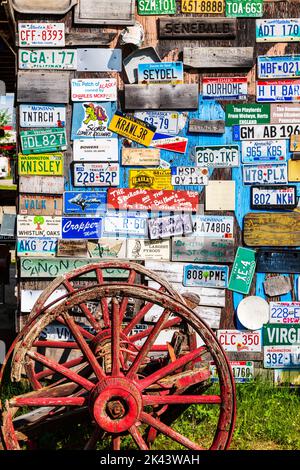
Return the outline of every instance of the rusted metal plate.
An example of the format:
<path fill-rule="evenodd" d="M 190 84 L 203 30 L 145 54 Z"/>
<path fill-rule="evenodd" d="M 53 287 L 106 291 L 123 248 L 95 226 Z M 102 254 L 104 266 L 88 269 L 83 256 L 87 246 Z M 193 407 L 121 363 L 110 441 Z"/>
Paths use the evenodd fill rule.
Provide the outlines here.
<path fill-rule="evenodd" d="M 209 121 L 194 118 L 189 120 L 189 132 L 194 133 L 215 134 L 224 134 L 225 130 L 225 121 L 221 120 L 213 120 Z"/>
<path fill-rule="evenodd" d="M 86 258 L 89 256 L 88 251 L 88 244 L 87 240 L 58 240 L 57 245 L 57 251 L 56 256 L 59 257 L 69 257 Z"/>
<path fill-rule="evenodd" d="M 221 240 L 213 238 L 203 237 L 192 237 L 180 238 L 174 237 L 172 240 L 172 261 L 186 261 L 217 262 L 224 263 L 232 262 L 234 258 L 234 239 L 223 239 Z"/>
<path fill-rule="evenodd" d="M 160 163 L 160 150 L 152 148 L 130 148 L 122 147 L 122 166 L 158 166 Z"/>
<path fill-rule="evenodd" d="M 69 103 L 69 82 L 70 76 L 68 72 L 57 72 L 54 74 L 49 72 L 25 71 L 27 72 L 19 71 L 17 78 L 17 101 L 25 103 Z"/>
<path fill-rule="evenodd" d="M 280 296 L 289 293 L 292 289 L 291 281 L 289 277 L 285 276 L 280 276 L 276 276 L 268 277 L 263 283 L 265 294 L 270 297 Z"/>
<path fill-rule="evenodd" d="M 20 194 L 19 197 L 19 207 L 18 205 L 19 214 L 24 215 L 55 215 L 57 216 L 62 215 L 63 195 L 49 195 L 27 194 Z"/>
<path fill-rule="evenodd" d="M 254 64 L 254 47 L 230 47 L 232 48 L 224 47 L 184 47 L 183 52 L 183 65 L 195 68 L 210 69 L 221 69 L 244 68 L 252 68 Z"/>
<path fill-rule="evenodd" d="M 236 37 L 237 23 L 235 19 L 227 18 L 216 18 L 194 17 L 179 17 L 173 18 L 159 18 L 159 38 L 179 40 L 179 38 L 208 39 L 231 39 Z"/>
<path fill-rule="evenodd" d="M 11 0 L 12 6 L 15 10 L 21 13 L 49 15 L 57 14 L 58 15 L 62 15 L 66 13 L 75 5 L 76 5 L 78 0 L 51 0 L 46 3 L 42 0 Z"/>
<path fill-rule="evenodd" d="M 24 193 L 37 194 L 35 193 L 44 194 L 62 194 L 64 191 L 64 177 L 60 176 L 54 178 L 50 176 L 20 176 L 19 181 L 19 189 L 20 193 Z"/>
<path fill-rule="evenodd" d="M 300 251 L 294 249 L 290 249 L 286 250 L 257 250 L 257 262 L 256 271 L 260 273 L 299 273 L 300 259 Z"/>
<path fill-rule="evenodd" d="M 244 241 L 247 246 L 281 246 L 285 247 L 290 246 L 300 246 L 300 214 L 296 213 L 248 213 L 244 218 Z"/>
<path fill-rule="evenodd" d="M 74 10 L 74 23 L 77 24 L 114 25 L 130 25 L 134 24 L 134 8 L 135 4 L 134 0 L 119 0 L 113 3 L 109 0 L 96 1 L 92 0 L 80 0 Z"/>
<path fill-rule="evenodd" d="M 197 109 L 199 96 L 198 84 L 190 84 L 166 85 L 146 86 L 145 85 L 133 85 L 125 85 L 125 108 L 133 110 L 158 109 L 176 109 Z"/>

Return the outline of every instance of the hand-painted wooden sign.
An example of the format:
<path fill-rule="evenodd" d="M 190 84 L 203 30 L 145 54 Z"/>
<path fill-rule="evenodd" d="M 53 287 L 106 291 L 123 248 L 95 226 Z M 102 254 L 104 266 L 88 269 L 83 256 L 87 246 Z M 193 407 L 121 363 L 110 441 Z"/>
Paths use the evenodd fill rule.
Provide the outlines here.
<path fill-rule="evenodd" d="M 110 122 L 108 129 L 122 136 L 141 144 L 146 146 L 150 146 L 153 137 L 155 133 L 156 128 L 150 124 L 134 117 L 125 115 L 119 111 L 117 111 Z"/>
<path fill-rule="evenodd" d="M 147 226 L 145 217 L 128 217 L 127 214 L 123 216 L 114 216 L 106 215 L 103 220 L 103 236 L 131 236 L 142 236 L 145 238 L 147 235 Z"/>
<path fill-rule="evenodd" d="M 127 258 L 130 260 L 161 260 L 170 261 L 170 240 L 159 240 L 127 239 Z"/>
<path fill-rule="evenodd" d="M 226 7 L 225 11 L 226 13 L 226 17 L 244 17 L 248 18 L 250 17 L 254 17 L 258 18 L 263 16 L 263 0 L 225 0 Z"/>
<path fill-rule="evenodd" d="M 78 48 L 77 51 L 77 71 L 88 72 L 121 72 L 122 68 L 122 53 L 121 49 L 103 48 Z"/>
<path fill-rule="evenodd" d="M 103 213 L 105 209 L 106 205 L 106 192 L 102 191 L 85 191 L 81 192 L 75 191 L 65 191 L 64 194 L 64 214 L 96 214 Z"/>
<path fill-rule="evenodd" d="M 203 237 L 196 237 L 176 238 L 175 236 L 172 240 L 172 253 L 171 257 L 172 261 L 212 262 L 227 263 L 233 261 L 234 255 L 234 239 L 224 239 L 220 240 L 215 238 Z"/>
<path fill-rule="evenodd" d="M 102 232 L 102 218 L 96 217 L 92 218 L 88 217 L 63 217 L 61 220 L 61 234 L 60 238 L 67 239 L 97 239 L 101 238 Z"/>
<path fill-rule="evenodd" d="M 283 346 L 264 346 L 264 368 L 279 369 L 299 369 L 300 365 L 300 361 L 299 346 Z"/>
<path fill-rule="evenodd" d="M 263 342 L 264 346 L 300 346 L 300 324 L 285 325 L 283 324 L 268 324 L 263 326 Z"/>
<path fill-rule="evenodd" d="M 204 39 L 208 38 L 213 39 L 231 39 L 236 37 L 237 24 L 235 19 L 223 18 L 216 18 L 194 17 L 190 18 L 186 17 L 176 17 L 174 18 L 159 18 L 159 38 L 164 39 L 175 39 L 175 40 L 183 38 Z"/>
<path fill-rule="evenodd" d="M 208 185 L 208 172 L 207 168 L 193 167 L 186 167 L 178 166 L 176 167 L 171 167 L 171 182 L 173 186 L 180 185 Z"/>
<path fill-rule="evenodd" d="M 27 193 L 32 194 L 57 194 L 61 195 L 64 191 L 64 177 L 54 177 L 56 178 L 46 176 L 40 177 L 42 176 L 19 176 L 19 192 L 27 194 Z"/>
<path fill-rule="evenodd" d="M 138 14 L 141 15 L 162 15 L 166 14 L 167 15 L 176 13 L 176 0 L 167 0 L 163 1 L 159 0 L 139 0 L 137 1 L 138 7 Z"/>
<path fill-rule="evenodd" d="M 54 215 L 58 216 L 62 215 L 63 207 L 63 195 L 49 195 L 27 194 L 19 194 L 19 214 L 24 215 Z"/>
<path fill-rule="evenodd" d="M 269 297 L 277 297 L 283 295 L 285 295 L 292 291 L 292 285 L 291 280 L 289 276 L 275 275 L 272 274 L 271 276 L 267 277 L 263 284 L 265 294 Z M 289 322 L 284 320 L 283 323 L 287 323 Z"/>
<path fill-rule="evenodd" d="M 243 165 L 243 184 L 285 184 L 288 182 L 287 169 L 287 163 L 275 163 L 271 165 Z"/>
<path fill-rule="evenodd" d="M 233 126 L 233 136 L 234 140 L 262 140 L 285 139 L 289 139 L 293 134 L 297 135 L 300 134 L 300 124 L 283 124 L 281 125 L 277 124 L 271 125 L 257 125 Z"/>
<path fill-rule="evenodd" d="M 106 101 L 117 101 L 117 88 L 116 79 L 110 78 L 101 78 L 97 79 L 93 78 L 87 79 L 71 79 L 71 101 L 100 101 L 98 102 Z"/>
<path fill-rule="evenodd" d="M 125 85 L 125 109 L 134 110 L 144 110 L 148 109 L 159 110 L 177 110 L 182 109 L 186 110 L 198 108 L 199 95 L 198 84 L 158 85 L 154 87 L 132 84 L 134 85 Z"/>
<path fill-rule="evenodd" d="M 119 158 L 118 145 L 118 139 L 112 138 L 103 138 L 99 139 L 78 139 L 74 140 L 73 145 L 73 161 L 86 161 L 107 162 L 112 161 L 117 162 Z"/>
<path fill-rule="evenodd" d="M 260 352 L 262 348 L 261 330 L 253 331 L 245 331 L 224 329 L 219 329 L 217 332 L 217 337 L 224 350 L 228 352 Z"/>
<path fill-rule="evenodd" d="M 216 265 L 185 265 L 183 273 L 183 282 L 184 286 L 193 286 L 222 288 L 226 288 L 228 284 L 228 266 Z"/>
<path fill-rule="evenodd" d="M 189 120 L 189 125 L 188 129 L 190 133 L 216 134 L 224 134 L 225 132 L 225 121 L 221 120 L 202 120 L 195 118 L 193 118 Z"/>
<path fill-rule="evenodd" d="M 229 100 L 246 100 L 248 95 L 248 84 L 247 77 L 204 77 L 202 80 L 202 94 L 204 99 Z"/>
<path fill-rule="evenodd" d="M 200 13 L 217 14 L 224 13 L 224 0 L 196 0 L 192 1 L 186 0 L 181 0 L 181 13 Z"/>
<path fill-rule="evenodd" d="M 129 188 L 155 190 L 162 190 L 160 189 L 172 190 L 173 186 L 171 182 L 171 169 L 146 169 L 140 170 L 130 169 L 129 172 Z"/>
<path fill-rule="evenodd" d="M 235 167 L 239 166 L 239 159 L 240 149 L 238 145 L 216 145 L 211 146 L 196 146 L 195 149 L 196 166 L 207 167 L 221 168 L 228 167 Z"/>
<path fill-rule="evenodd" d="M 27 155 L 19 154 L 18 157 L 18 171 L 19 175 L 36 175 L 61 176 L 64 174 L 63 161 L 63 153 L 50 153 L 46 154 Z"/>
<path fill-rule="evenodd" d="M 242 247 L 238 247 L 229 280 L 228 289 L 237 292 L 244 294 L 248 294 L 249 293 L 256 266 L 256 262 L 255 258 L 256 252 L 253 250 Z"/>
<path fill-rule="evenodd" d="M 254 51 L 253 47 L 230 47 L 232 48 L 224 47 L 184 47 L 183 52 L 183 61 L 184 65 L 195 68 L 212 69 L 219 69 L 246 68 L 252 68 L 254 61 Z"/>
<path fill-rule="evenodd" d="M 65 106 L 48 104 L 23 104 L 19 106 L 19 121 L 20 127 L 65 127 L 66 123 L 66 110 Z"/>
<path fill-rule="evenodd" d="M 297 18 L 292 18 L 288 19 L 282 18 L 276 19 L 268 19 L 256 20 L 256 42 L 278 42 L 282 43 L 287 42 L 296 42 L 300 41 L 300 20 Z"/>
<path fill-rule="evenodd" d="M 270 302 L 270 318 L 269 322 L 272 324 L 300 324 L 300 302 L 292 301 L 288 302 Z"/>
<path fill-rule="evenodd" d="M 300 251 L 291 249 L 287 250 L 257 250 L 257 264 L 256 271 L 260 273 L 299 273 L 300 259 Z"/>
<path fill-rule="evenodd" d="M 89 257 L 88 246 L 88 241 L 86 240 L 70 240 L 66 239 L 68 240 L 59 240 L 58 239 L 56 256 L 58 257 L 87 258 Z"/>
<path fill-rule="evenodd" d="M 292 55 L 290 56 L 257 56 L 257 74 L 258 78 L 262 79 L 271 78 L 273 79 L 278 78 L 294 78 L 300 76 L 300 55 Z"/>
<path fill-rule="evenodd" d="M 66 132 L 65 128 L 52 128 L 48 129 L 34 129 L 26 131 L 21 131 L 20 134 L 21 145 L 23 154 L 40 154 L 44 152 L 55 152 L 67 149 L 67 143 Z"/>
<path fill-rule="evenodd" d="M 20 47 L 65 47 L 65 23 L 24 23 L 18 22 L 19 44 Z"/>
<path fill-rule="evenodd" d="M 50 72 L 39 72 L 35 71 L 33 72 L 27 71 L 25 72 L 19 71 L 17 78 L 17 101 L 24 103 L 33 103 L 31 102 L 40 103 L 68 103 L 70 91 L 69 88 L 69 72 L 57 72 L 54 74 Z"/>
<path fill-rule="evenodd" d="M 108 163 L 86 162 L 72 162 L 72 173 L 73 183 L 74 187 L 100 187 L 119 186 L 119 164 L 115 163 Z"/>
<path fill-rule="evenodd" d="M 92 258 L 111 259 L 126 259 L 126 239 L 114 238 L 101 238 L 101 240 L 95 241 L 91 241 L 87 242 L 88 250 L 89 254 Z"/>
<path fill-rule="evenodd" d="M 130 148 L 122 147 L 122 166 L 158 166 L 160 163 L 160 150 L 152 148 Z"/>
<path fill-rule="evenodd" d="M 281 124 L 300 123 L 300 110 L 299 105 L 295 103 L 293 104 L 287 104 L 276 103 L 269 105 L 271 108 L 271 122 L 275 124 Z"/>
<path fill-rule="evenodd" d="M 111 102 L 82 102 L 78 103 L 74 103 L 73 108 L 71 140 L 90 138 L 103 138 L 112 137 L 112 133 L 108 128 L 108 123 L 112 116 L 112 106 Z"/>
<path fill-rule="evenodd" d="M 256 94 L 256 101 L 261 102 L 292 102 L 300 100 L 300 79 L 287 79 L 285 80 L 271 80 L 265 81 L 261 80 L 257 81 Z"/>
<path fill-rule="evenodd" d="M 29 256 L 31 258 L 36 256 L 37 257 L 43 256 L 44 257 L 54 257 L 56 254 L 58 240 L 55 238 L 39 238 L 31 237 L 29 238 L 19 238 L 17 241 L 17 256 L 21 257 L 25 256 Z"/>
<path fill-rule="evenodd" d="M 144 63 L 138 64 L 138 83 L 143 84 L 170 84 L 174 85 L 183 83 L 183 62 L 159 62 L 157 63 Z"/>
<path fill-rule="evenodd" d="M 230 365 L 235 383 L 245 383 L 252 382 L 254 377 L 254 361 L 230 361 Z M 219 378 L 216 366 L 212 364 L 210 366 L 211 376 L 210 378 L 212 382 L 219 382 Z"/>
<path fill-rule="evenodd" d="M 296 186 L 282 186 L 278 187 L 274 186 L 251 186 L 251 192 L 250 207 L 255 210 L 259 210 L 294 209 L 297 205 Z"/>
<path fill-rule="evenodd" d="M 25 238 L 30 237 L 37 237 L 42 238 L 46 237 L 57 238 L 61 238 L 62 231 L 61 230 L 61 217 L 51 216 L 43 216 L 39 215 L 33 216 L 21 215 L 17 215 L 17 236 Z"/>
<path fill-rule="evenodd" d="M 229 239 L 233 238 L 234 224 L 234 219 L 232 216 L 210 215 L 197 215 L 193 217 L 194 225 L 193 229 L 196 236 L 200 237 L 223 238 Z"/>
<path fill-rule="evenodd" d="M 179 131 L 178 127 L 179 113 L 174 111 L 150 111 L 146 112 L 139 112 L 135 113 L 135 117 L 143 121 L 148 123 L 156 128 L 156 133 L 164 133 L 170 136 L 172 135 L 176 135 Z"/>
<path fill-rule="evenodd" d="M 244 218 L 244 241 L 246 245 L 251 246 L 299 246 L 300 244 L 300 214 L 291 212 L 292 213 L 248 213 Z"/>
<path fill-rule="evenodd" d="M 177 214 L 168 216 L 149 219 L 148 218 L 149 239 L 158 239 L 169 238 L 173 236 L 180 236 L 192 233 L 193 229 L 191 215 L 189 214 Z"/>
<path fill-rule="evenodd" d="M 160 190 L 162 191 L 139 189 L 133 189 L 123 188 L 115 189 L 109 188 L 107 194 L 107 207 L 117 209 L 147 210 L 158 211 L 182 211 L 197 212 L 199 203 L 199 193 L 192 191 L 182 191 Z"/>
<path fill-rule="evenodd" d="M 246 103 L 244 104 L 226 104 L 226 117 L 225 122 L 226 126 L 229 126 L 245 124 L 270 124 L 270 104 L 260 104 Z"/>
<path fill-rule="evenodd" d="M 285 140 L 272 140 L 268 141 L 266 140 L 264 141 L 242 141 L 241 145 L 242 163 L 249 164 L 265 163 L 282 162 L 286 160 L 287 154 L 287 148 Z"/>
<path fill-rule="evenodd" d="M 35 69 L 42 70 L 40 69 L 55 70 L 77 70 L 77 50 L 73 49 L 19 49 L 19 68 L 23 70 L 26 69 Z"/>

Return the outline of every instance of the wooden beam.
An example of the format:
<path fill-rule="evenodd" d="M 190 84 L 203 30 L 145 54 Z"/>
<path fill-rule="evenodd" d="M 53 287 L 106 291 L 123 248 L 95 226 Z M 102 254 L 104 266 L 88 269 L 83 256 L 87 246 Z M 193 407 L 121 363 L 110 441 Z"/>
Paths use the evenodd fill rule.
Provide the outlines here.
<path fill-rule="evenodd" d="M 254 64 L 254 47 L 184 47 L 183 52 L 183 65 L 195 68 L 210 69 L 246 68 L 251 68 Z"/>
<path fill-rule="evenodd" d="M 22 72 L 18 72 L 17 87 L 17 102 L 34 103 L 69 103 L 70 76 L 69 72 L 42 72 L 32 71 Z"/>

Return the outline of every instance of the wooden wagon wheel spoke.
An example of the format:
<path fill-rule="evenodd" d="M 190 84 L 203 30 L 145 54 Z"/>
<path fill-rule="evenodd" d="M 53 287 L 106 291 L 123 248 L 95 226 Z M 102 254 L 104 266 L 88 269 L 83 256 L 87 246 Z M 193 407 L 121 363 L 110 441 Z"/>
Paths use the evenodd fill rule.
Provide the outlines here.
<path fill-rule="evenodd" d="M 218 395 L 175 395 L 164 395 L 166 396 L 159 395 L 153 396 L 155 395 L 143 395 L 143 401 L 144 405 L 159 405 L 166 404 L 170 405 L 183 404 L 221 404 L 221 397 Z"/>
<path fill-rule="evenodd" d="M 103 430 L 102 430 L 96 425 L 93 430 L 91 435 L 86 443 L 84 447 L 84 450 L 90 450 L 95 449 L 98 441 L 104 437 L 105 433 Z"/>
<path fill-rule="evenodd" d="M 19 406 L 17 407 L 24 406 L 34 407 L 63 406 L 82 406 L 86 404 L 86 398 L 82 397 L 50 397 L 52 398 L 44 397 L 25 397 L 23 398 L 17 397 L 9 401 L 11 406 Z"/>
<path fill-rule="evenodd" d="M 113 377 L 121 377 L 120 368 L 120 323 L 121 325 L 120 316 L 120 309 L 118 301 L 114 297 L 112 300 L 112 318 L 111 353 L 112 367 L 111 372 Z M 125 365 L 123 360 L 123 367 Z"/>
<path fill-rule="evenodd" d="M 117 437 L 112 437 L 112 450 L 116 451 L 120 450 L 121 442 L 121 437 L 119 436 L 115 436 Z"/>
<path fill-rule="evenodd" d="M 134 335 L 130 336 L 130 340 L 133 342 L 135 342 L 138 340 L 140 340 L 148 336 L 152 331 L 154 327 L 155 326 L 149 326 L 147 329 L 141 332 Z M 167 329 L 180 323 L 181 323 L 181 319 L 177 317 L 176 317 L 167 321 L 163 326 L 164 329 Z"/>
<path fill-rule="evenodd" d="M 92 313 L 84 302 L 78 305 L 90 323 L 93 328 L 97 331 L 99 331 L 101 327 L 100 326 L 98 322 L 95 318 Z M 64 280 L 64 285 L 68 291 L 68 292 L 72 293 L 76 291 L 70 282 L 66 280 L 65 282 Z"/>
<path fill-rule="evenodd" d="M 137 445 L 139 449 L 144 450 L 149 450 L 149 448 L 142 436 L 136 425 L 134 425 L 129 428 L 129 432 Z"/>
<path fill-rule="evenodd" d="M 121 302 L 119 314 L 120 316 L 120 323 L 122 323 L 127 307 L 129 298 L 124 296 Z M 136 277 L 136 272 L 135 270 L 131 270 L 128 277 L 127 284 L 129 285 L 133 285 Z"/>
<path fill-rule="evenodd" d="M 80 358 L 73 359 L 69 361 L 60 364 L 63 366 L 67 368 L 70 368 L 76 366 L 80 364 L 84 358 L 83 356 L 78 357 Z M 52 370 L 48 368 L 43 371 L 36 373 L 35 376 L 37 380 L 40 380 L 49 376 L 53 374 L 53 370 Z"/>
<path fill-rule="evenodd" d="M 104 325 L 107 329 L 108 328 L 110 327 L 109 310 L 108 306 L 108 302 L 106 298 L 102 298 L 100 301 Z M 97 280 L 99 284 L 104 284 L 103 274 L 101 269 L 97 267 L 96 272 Z M 96 314 L 98 313 L 97 311 Z"/>

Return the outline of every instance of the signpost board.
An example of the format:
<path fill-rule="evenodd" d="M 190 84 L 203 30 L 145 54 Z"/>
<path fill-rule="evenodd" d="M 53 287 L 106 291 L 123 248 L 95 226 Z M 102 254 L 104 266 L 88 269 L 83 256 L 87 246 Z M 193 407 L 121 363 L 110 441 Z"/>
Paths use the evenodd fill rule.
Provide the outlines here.
<path fill-rule="evenodd" d="M 98 187 L 119 186 L 119 164 L 115 163 L 107 163 L 85 162 L 72 162 L 72 171 L 73 183 L 74 187 Z"/>
<path fill-rule="evenodd" d="M 285 184 L 288 182 L 287 167 L 287 163 L 275 163 L 267 165 L 243 165 L 243 183 L 247 185 L 248 184 L 273 184 Z"/>
<path fill-rule="evenodd" d="M 49 195 L 27 194 L 19 194 L 19 214 L 24 215 L 54 215 L 58 216 L 62 214 L 63 207 L 62 206 L 63 199 L 62 195 Z"/>
<path fill-rule="evenodd" d="M 227 18 L 189 17 L 184 17 L 169 18 L 159 18 L 159 38 L 168 39 L 190 38 L 199 39 L 207 38 L 216 39 L 231 39 L 236 37 L 237 23 L 235 19 Z"/>
<path fill-rule="evenodd" d="M 65 47 L 65 23 L 24 23 L 18 22 L 19 44 L 20 47 Z"/>
<path fill-rule="evenodd" d="M 19 192 L 27 194 L 57 194 L 61 195 L 64 191 L 64 176 L 54 178 L 51 176 L 37 176 L 19 176 Z"/>
<path fill-rule="evenodd" d="M 31 238 L 18 238 L 17 243 L 17 256 L 21 257 L 25 256 L 30 257 L 41 257 L 39 256 L 48 257 L 53 257 L 56 255 L 57 245 L 58 240 L 55 238 L 51 238 L 47 237 L 43 238 L 29 237 Z"/>
<path fill-rule="evenodd" d="M 61 105 L 49 104 L 21 104 L 19 107 L 19 121 L 20 127 L 65 127 L 66 123 L 66 110 L 65 106 Z"/>
<path fill-rule="evenodd" d="M 275 19 L 271 19 L 266 19 L 256 20 L 256 42 L 270 42 L 274 43 L 278 42 L 282 43 L 287 42 L 296 42 L 300 41 L 300 18 L 288 18 L 290 19 L 282 18 Z"/>
<path fill-rule="evenodd" d="M 171 257 L 172 261 L 181 261 L 204 262 L 228 263 L 233 261 L 234 255 L 234 239 L 220 239 L 205 237 L 190 237 L 180 238 L 174 237 L 172 240 L 172 253 Z"/>
<path fill-rule="evenodd" d="M 65 191 L 64 194 L 64 214 L 98 214 L 105 211 L 106 203 L 106 192 L 102 191 L 85 191 L 81 192 L 75 191 Z"/>
<path fill-rule="evenodd" d="M 272 324 L 276 323 L 283 324 L 296 324 L 300 323 L 300 301 L 288 301 L 286 302 L 270 302 L 270 318 L 269 322 Z"/>
<path fill-rule="evenodd" d="M 256 264 L 255 256 L 256 252 L 253 250 L 242 247 L 238 247 L 235 258 L 230 277 L 229 282 L 228 289 L 237 292 L 244 294 L 248 294 L 250 290 L 251 285 L 255 270 Z"/>
<path fill-rule="evenodd" d="M 178 123 L 179 117 L 179 113 L 175 111 L 149 111 L 145 112 L 136 112 L 135 117 L 155 127 L 156 127 L 156 133 L 164 133 L 170 136 L 175 135 L 179 132 Z"/>
<path fill-rule="evenodd" d="M 75 49 L 19 49 L 19 69 L 24 70 L 39 70 L 43 69 L 52 70 L 77 70 L 77 50 Z"/>
<path fill-rule="evenodd" d="M 294 247 L 300 246 L 300 216 L 298 212 L 289 212 L 248 213 L 244 216 L 244 241 L 247 246 L 280 246 L 285 247 L 296 246 Z"/>
<path fill-rule="evenodd" d="M 203 287 L 222 288 L 226 288 L 228 284 L 228 266 L 216 265 L 209 265 L 201 264 L 195 265 L 192 264 L 184 266 L 183 277 L 183 286 L 198 286 Z"/>
<path fill-rule="evenodd" d="M 73 145 L 73 161 L 84 161 L 107 162 L 118 162 L 119 153 L 118 150 L 118 139 L 112 138 L 103 138 L 99 139 L 78 139 L 74 140 Z"/>
<path fill-rule="evenodd" d="M 235 167 L 239 166 L 239 159 L 240 149 L 238 145 L 213 145 L 209 146 L 196 146 L 195 148 L 196 166 L 207 167 L 222 168 L 231 167 Z"/>
<path fill-rule="evenodd" d="M 263 326 L 263 342 L 264 346 L 300 346 L 300 324 L 267 324 Z"/>
<path fill-rule="evenodd" d="M 138 8 L 138 15 L 168 15 L 176 13 L 176 0 L 137 0 Z"/>
<path fill-rule="evenodd" d="M 142 63 L 138 64 L 138 83 L 143 84 L 170 84 L 174 85 L 183 83 L 183 62 L 154 62 L 152 63 Z"/>
<path fill-rule="evenodd" d="M 74 101 L 117 101 L 117 84 L 116 79 L 112 78 L 101 78 L 77 79 L 71 79 L 71 100 Z"/>
<path fill-rule="evenodd" d="M 213 69 L 221 70 L 225 69 L 244 68 L 252 68 L 254 60 L 254 51 L 253 47 L 198 47 L 192 46 L 194 47 L 183 47 L 183 61 L 184 65 L 194 68 Z"/>
<path fill-rule="evenodd" d="M 257 141 L 242 141 L 241 145 L 242 163 L 247 164 L 269 163 L 278 162 L 282 162 L 286 160 L 287 154 L 287 146 L 285 140 L 269 140 Z"/>
<path fill-rule="evenodd" d="M 278 187 L 274 186 L 270 186 L 266 187 L 262 186 L 251 186 L 251 198 L 250 205 L 251 209 L 258 210 L 268 210 L 285 209 L 289 210 L 294 209 L 297 205 L 296 186 L 282 186 Z"/>
<path fill-rule="evenodd" d="M 262 79 L 271 78 L 273 79 L 278 78 L 294 78 L 300 76 L 300 55 L 292 55 L 290 56 L 257 56 L 257 74 L 258 78 Z"/>
<path fill-rule="evenodd" d="M 192 223 L 192 219 L 190 214 L 177 214 L 163 217 L 148 219 L 149 239 L 158 239 L 169 238 L 172 236 L 177 236 L 186 235 L 192 233 L 193 229 Z"/>
<path fill-rule="evenodd" d="M 298 124 L 288 124 L 252 125 L 247 125 L 233 126 L 233 140 L 266 140 L 289 139 L 293 134 L 297 135 L 300 134 L 300 123 Z"/>
<path fill-rule="evenodd" d="M 243 104 L 236 104 L 226 104 L 226 117 L 225 122 L 226 126 L 229 126 L 245 124 L 270 124 L 270 104 L 247 103 Z"/>
<path fill-rule="evenodd" d="M 225 330 L 219 329 L 217 332 L 217 337 L 221 344 L 224 350 L 228 352 L 260 352 L 262 348 L 261 330 L 253 331 L 246 331 L 223 329 Z"/>
<path fill-rule="evenodd" d="M 146 146 L 150 146 L 153 137 L 155 133 L 156 128 L 150 124 L 134 117 L 125 115 L 119 111 L 117 111 L 110 122 L 108 129 L 122 136 L 141 144 Z"/>
<path fill-rule="evenodd" d="M 62 231 L 61 230 L 61 217 L 51 216 L 43 216 L 39 215 L 33 216 L 21 215 L 17 215 L 17 236 L 21 238 L 34 237 L 45 238 L 61 238 Z"/>
<path fill-rule="evenodd" d="M 88 217 L 62 217 L 61 228 L 61 238 L 66 239 L 97 239 L 101 238 L 102 232 L 102 218 L 96 217 L 92 218 Z"/>
<path fill-rule="evenodd" d="M 226 0 L 226 17 L 254 17 L 258 18 L 263 16 L 263 0 Z"/>
<path fill-rule="evenodd" d="M 171 166 L 171 182 L 173 186 L 180 185 L 208 185 L 208 172 L 207 168 L 193 167 L 185 167 L 179 166 L 175 167 Z"/>
<path fill-rule="evenodd" d="M 18 157 L 18 171 L 19 175 L 36 175 L 61 176 L 64 174 L 63 161 L 63 153 L 50 153 L 46 154 L 27 155 L 19 154 Z"/>
<path fill-rule="evenodd" d="M 257 81 L 256 94 L 256 102 L 298 102 L 300 99 L 300 79 L 286 79 L 284 80 L 266 80 L 268 81 L 259 80 Z"/>
<path fill-rule="evenodd" d="M 67 143 L 66 132 L 65 128 L 53 128 L 49 129 L 37 129 L 25 131 L 20 131 L 20 137 L 22 149 L 23 154 L 40 154 L 44 152 L 55 152 L 67 149 Z"/>
<path fill-rule="evenodd" d="M 197 0 L 193 1 L 185 0 L 181 0 L 181 13 L 192 13 L 219 14 L 224 13 L 225 5 L 225 0 Z"/>
<path fill-rule="evenodd" d="M 204 99 L 229 100 L 246 100 L 248 93 L 248 84 L 247 77 L 209 77 L 211 78 L 204 77 L 202 80 L 202 93 Z"/>

